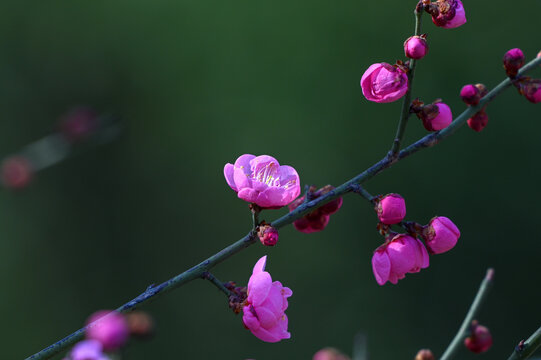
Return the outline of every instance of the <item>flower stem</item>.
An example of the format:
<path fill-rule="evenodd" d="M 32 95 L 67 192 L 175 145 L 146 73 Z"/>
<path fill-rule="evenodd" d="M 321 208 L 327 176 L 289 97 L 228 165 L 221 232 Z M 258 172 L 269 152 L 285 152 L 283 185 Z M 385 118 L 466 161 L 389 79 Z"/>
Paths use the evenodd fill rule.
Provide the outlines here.
<path fill-rule="evenodd" d="M 410 115 L 411 96 L 413 85 L 414 74 L 416 65 L 416 59 L 409 59 L 409 70 L 407 75 L 408 79 L 408 89 L 403 99 L 401 114 L 395 137 L 389 155 L 392 159 L 396 159 L 400 150 L 400 145 L 406 129 L 408 119 Z M 415 19 L 415 34 L 416 36 L 420 35 L 421 29 L 421 19 L 422 21 L 423 8 L 418 5 L 414 11 Z"/>
<path fill-rule="evenodd" d="M 482 282 L 475 298 L 457 333 L 448 347 L 445 351 L 440 360 L 447 360 L 451 359 L 462 346 L 462 341 L 466 336 L 470 325 L 475 316 L 478 312 L 482 303 L 486 298 L 489 290 L 493 282 L 494 274 L 494 270 L 490 267 L 487 271 L 486 275 Z"/>
<path fill-rule="evenodd" d="M 353 192 L 358 194 L 360 195 L 368 201 L 373 203 L 375 199 L 375 197 L 370 194 L 365 188 L 358 184 L 355 183 L 350 185 L 350 187 Z"/>
<path fill-rule="evenodd" d="M 366 360 L 368 359 L 367 350 L 367 343 L 366 336 L 361 332 L 360 332 L 355 335 L 354 340 L 352 359 L 353 360 Z"/>
<path fill-rule="evenodd" d="M 525 341 L 521 341 L 507 360 L 512 360 L 525 359 L 533 355 L 536 350 L 541 346 L 541 327 L 540 327 Z"/>
<path fill-rule="evenodd" d="M 137 297 L 115 310 L 121 313 L 130 312 L 166 293 L 183 285 L 188 282 L 198 278 L 206 271 L 247 247 L 254 244 L 256 240 L 252 231 L 242 238 L 195 266 L 155 287 L 151 287 Z M 355 184 L 359 185 L 395 164 L 387 156 L 370 167 L 331 191 L 313 200 L 303 203 L 293 211 L 272 222 L 272 226 L 278 229 L 289 224 L 329 202 L 353 190 L 351 185 Z M 399 152 L 396 162 L 422 149 L 433 146 L 443 139 L 449 136 L 465 123 L 467 119 L 511 85 L 510 79 L 505 79 L 482 99 L 477 107 L 469 107 L 445 129 L 426 136 Z M 48 359 L 83 338 L 86 328 L 82 328 L 26 359 L 29 360 Z M 519 76 L 541 64 L 541 57 L 531 61 L 519 71 Z"/>
<path fill-rule="evenodd" d="M 215 277 L 212 273 L 208 272 L 204 272 L 201 276 L 203 279 L 207 279 L 208 280 L 213 284 L 221 291 L 225 293 L 228 297 L 232 295 L 231 294 L 230 290 L 226 288 L 222 282 Z"/>

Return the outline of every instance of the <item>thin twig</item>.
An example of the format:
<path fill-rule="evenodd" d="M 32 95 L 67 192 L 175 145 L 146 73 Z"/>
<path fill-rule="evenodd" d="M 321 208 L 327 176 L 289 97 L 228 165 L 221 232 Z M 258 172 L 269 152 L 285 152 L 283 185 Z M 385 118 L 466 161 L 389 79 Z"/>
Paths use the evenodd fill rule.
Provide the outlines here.
<path fill-rule="evenodd" d="M 490 267 L 487 271 L 486 275 L 482 282 L 475 298 L 459 330 L 446 350 L 440 359 L 441 360 L 450 360 L 462 346 L 462 341 L 466 336 L 470 325 L 475 316 L 478 312 L 482 303 L 485 299 L 492 284 L 494 275 L 494 270 Z"/>
<path fill-rule="evenodd" d="M 156 298 L 193 280 L 198 278 L 206 271 L 247 247 L 255 243 L 255 239 L 252 232 L 195 266 L 155 287 L 148 289 L 143 293 L 115 310 L 121 313 L 130 312 Z M 289 224 L 329 202 L 351 191 L 352 184 L 361 184 L 365 181 L 372 178 L 395 163 L 385 157 L 358 175 L 322 196 L 302 204 L 293 211 L 272 222 L 272 226 L 278 229 Z M 469 107 L 444 130 L 428 135 L 401 151 L 398 157 L 398 161 L 420 150 L 431 146 L 449 136 L 465 123 L 467 119 L 511 85 L 510 81 L 506 79 L 484 97 L 477 107 Z M 86 328 L 82 328 L 26 359 L 29 360 L 48 359 L 83 338 Z M 531 61 L 519 71 L 519 76 L 541 64 L 541 57 Z"/>
<path fill-rule="evenodd" d="M 201 276 L 203 278 L 208 280 L 214 285 L 221 291 L 223 292 L 230 298 L 231 294 L 230 290 L 226 288 L 222 282 L 215 277 L 212 273 L 208 272 L 204 272 Z"/>
<path fill-rule="evenodd" d="M 515 348 L 515 349 L 511 355 L 507 360 L 513 360 L 526 359 L 532 355 L 533 355 L 536 350 L 541 346 L 541 327 L 540 327 L 525 341 L 521 341 Z"/>

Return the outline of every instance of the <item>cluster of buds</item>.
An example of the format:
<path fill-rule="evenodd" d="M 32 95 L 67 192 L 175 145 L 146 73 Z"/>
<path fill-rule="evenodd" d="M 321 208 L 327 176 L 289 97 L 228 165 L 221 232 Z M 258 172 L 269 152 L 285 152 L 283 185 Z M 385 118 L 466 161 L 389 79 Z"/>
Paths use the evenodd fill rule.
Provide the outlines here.
<path fill-rule="evenodd" d="M 418 118 L 422 121 L 423 125 L 427 131 L 438 131 L 448 127 L 452 123 L 453 119 L 452 113 L 450 107 L 439 99 L 435 100 L 433 103 L 425 105 L 421 100 L 415 99 L 410 107 L 410 111 L 416 114 Z"/>
<path fill-rule="evenodd" d="M 439 254 L 450 250 L 455 246 L 460 235 L 460 231 L 452 221 L 446 217 L 438 216 L 430 220 L 429 224 L 425 226 L 415 223 L 402 223 L 406 213 L 406 207 L 404 199 L 399 194 L 389 194 L 375 199 L 375 210 L 380 221 L 379 227 L 380 231 L 385 237 L 385 242 L 375 250 L 372 259 L 372 267 L 375 278 L 379 285 L 383 285 L 388 281 L 395 284 L 408 273 L 415 273 L 429 266 L 429 254 Z M 401 223 L 407 229 L 407 234 L 390 231 L 391 225 Z M 424 239 L 425 244 L 419 240 Z"/>
<path fill-rule="evenodd" d="M 541 79 L 537 79 L 526 76 L 518 76 L 518 71 L 524 64 L 524 55 L 521 49 L 515 48 L 506 52 L 503 58 L 503 65 L 506 73 L 520 93 L 522 95 L 529 101 L 533 103 L 537 103 L 541 102 Z"/>
<path fill-rule="evenodd" d="M 65 360 L 105 360 L 110 359 L 108 355 L 116 352 L 126 345 L 127 341 L 131 337 L 142 339 L 151 337 L 154 331 L 154 324 L 152 318 L 147 314 L 143 312 L 135 312 L 125 315 L 112 311 L 98 311 L 90 316 L 87 322 L 86 339 L 78 343 L 74 346 Z"/>
<path fill-rule="evenodd" d="M 330 220 L 330 216 L 338 211 L 342 205 L 343 202 L 341 197 L 333 200 L 304 216 L 293 223 L 294 227 L 299 231 L 305 233 L 311 233 L 321 231 L 326 227 Z M 329 184 L 319 189 L 313 186 L 310 187 L 305 195 L 297 199 L 290 204 L 289 207 L 290 212 L 294 210 L 306 201 L 310 201 L 318 198 L 328 193 L 335 188 Z"/>
<path fill-rule="evenodd" d="M 469 106 L 477 106 L 482 98 L 488 93 L 488 91 L 485 85 L 480 83 L 475 85 L 471 84 L 466 85 L 460 90 L 460 95 L 463 101 Z M 486 113 L 486 106 L 485 106 L 471 117 L 467 122 L 468 126 L 475 131 L 479 132 L 485 128 L 488 123 L 488 116 Z"/>

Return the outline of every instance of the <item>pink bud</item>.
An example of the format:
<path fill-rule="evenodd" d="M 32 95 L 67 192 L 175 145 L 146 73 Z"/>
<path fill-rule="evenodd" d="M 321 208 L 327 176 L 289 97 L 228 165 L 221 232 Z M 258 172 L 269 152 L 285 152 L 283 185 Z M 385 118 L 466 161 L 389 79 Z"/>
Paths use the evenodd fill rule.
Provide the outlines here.
<path fill-rule="evenodd" d="M 77 343 L 72 349 L 70 353 L 70 360 L 105 360 L 109 359 L 103 354 L 103 346 L 99 341 L 95 340 L 84 340 Z"/>
<path fill-rule="evenodd" d="M 467 121 L 468 126 L 472 129 L 477 132 L 479 132 L 485 128 L 488 123 L 488 116 L 484 110 L 481 110 L 475 114 L 469 119 Z"/>
<path fill-rule="evenodd" d="M 13 189 L 21 189 L 27 186 L 30 182 L 33 176 L 33 171 L 32 166 L 28 159 L 22 156 L 16 155 L 5 159 L 2 164 L 1 171 L 1 177 L 3 185 L 8 188 Z"/>
<path fill-rule="evenodd" d="M 271 226 L 267 224 L 266 224 L 259 226 L 258 235 L 258 236 L 262 244 L 266 246 L 275 246 L 278 240 L 278 230 Z"/>
<path fill-rule="evenodd" d="M 335 199 L 297 220 L 293 224 L 298 231 L 305 233 L 311 233 L 321 231 L 326 227 L 330 220 L 330 216 L 338 211 L 342 205 L 343 199 L 340 197 Z M 309 195 L 311 199 L 316 199 L 334 189 L 334 187 L 330 185 L 326 185 L 318 190 L 314 187 L 310 187 Z M 290 212 L 295 210 L 299 206 L 305 202 L 305 197 L 303 196 L 292 202 L 289 206 Z"/>
<path fill-rule="evenodd" d="M 367 100 L 379 103 L 386 103 L 395 101 L 404 96 L 408 88 L 408 78 L 405 72 L 398 68 L 387 63 L 377 63 L 370 66 L 363 75 L 360 82 L 363 94 Z"/>
<path fill-rule="evenodd" d="M 421 119 L 426 130 L 431 131 L 437 131 L 445 128 L 451 124 L 453 119 L 452 114 L 450 107 L 446 104 L 441 102 L 435 102 L 437 103 L 426 105 L 424 106 L 421 111 L 416 114 Z"/>
<path fill-rule="evenodd" d="M 431 253 L 438 254 L 448 251 L 455 246 L 460 235 L 460 231 L 456 226 L 449 218 L 441 216 L 433 218 L 425 228 L 423 231 L 423 237 L 425 238 L 427 246 Z"/>
<path fill-rule="evenodd" d="M 92 109 L 84 107 L 79 107 L 71 110 L 61 119 L 60 129 L 63 134 L 69 141 L 74 142 L 79 141 L 89 136 L 97 129 L 98 125 L 97 115 Z"/>
<path fill-rule="evenodd" d="M 518 71 L 524 64 L 524 55 L 521 49 L 517 48 L 513 48 L 505 53 L 503 60 L 504 69 L 505 69 L 508 76 L 512 77 L 516 76 Z"/>
<path fill-rule="evenodd" d="M 407 39 L 404 43 L 404 48 L 405 56 L 412 59 L 422 59 L 427 53 L 429 48 L 425 36 L 412 36 Z"/>
<path fill-rule="evenodd" d="M 431 350 L 427 349 L 421 349 L 417 354 L 414 360 L 435 360 L 435 358 Z"/>
<path fill-rule="evenodd" d="M 463 101 L 468 105 L 474 106 L 478 104 L 481 98 L 481 95 L 479 90 L 475 85 L 469 84 L 464 86 L 461 90 L 460 95 Z"/>
<path fill-rule="evenodd" d="M 438 3 L 433 3 L 427 8 L 427 12 L 429 12 L 432 16 L 432 20 L 435 25 L 439 27 L 447 28 L 447 29 L 459 27 L 467 22 L 463 5 L 460 0 L 438 0 Z"/>
<path fill-rule="evenodd" d="M 406 207 L 404 198 L 398 194 L 391 193 L 386 195 L 381 199 L 377 201 L 375 208 L 379 219 L 382 223 L 390 225 L 399 223 L 403 220 L 406 214 Z"/>
<path fill-rule="evenodd" d="M 395 285 L 399 279 L 404 279 L 406 273 L 415 273 L 429 266 L 429 257 L 426 248 L 418 239 L 406 234 L 397 234 L 389 241 L 375 250 L 372 259 L 372 267 L 374 275 L 378 284 L 383 286 L 388 280 Z"/>
<path fill-rule="evenodd" d="M 336 349 L 329 347 L 320 350 L 314 354 L 312 360 L 350 360 L 350 358 Z"/>
<path fill-rule="evenodd" d="M 541 79 L 531 79 L 527 78 L 521 82 L 520 80 L 519 90 L 526 98 L 528 100 L 533 103 L 537 103 L 541 102 Z"/>
<path fill-rule="evenodd" d="M 86 333 L 87 338 L 97 340 L 102 344 L 105 351 L 110 351 L 115 350 L 123 346 L 128 339 L 129 333 L 129 328 L 127 322 L 122 314 L 112 311 L 103 310 L 96 312 L 90 316 L 87 322 L 87 325 L 96 321 L 98 321 L 98 323 L 88 329 Z"/>
<path fill-rule="evenodd" d="M 486 351 L 493 345 L 493 340 L 490 332 L 488 328 L 484 326 L 478 324 L 477 321 L 473 321 L 471 328 L 471 335 L 464 340 L 465 346 L 472 352 L 477 353 L 481 353 Z"/>

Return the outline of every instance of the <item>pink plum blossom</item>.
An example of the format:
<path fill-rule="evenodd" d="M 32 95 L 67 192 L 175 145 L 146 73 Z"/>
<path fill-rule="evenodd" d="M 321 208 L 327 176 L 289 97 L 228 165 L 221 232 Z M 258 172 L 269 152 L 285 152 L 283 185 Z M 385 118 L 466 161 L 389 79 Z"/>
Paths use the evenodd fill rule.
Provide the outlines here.
<path fill-rule="evenodd" d="M 244 154 L 238 158 L 234 164 L 227 163 L 224 168 L 224 173 L 227 183 L 233 190 L 237 192 L 238 197 L 248 202 L 254 203 L 263 208 L 279 208 L 288 204 L 300 195 L 300 182 L 299 177 L 296 171 L 293 167 L 285 165 L 281 166 L 275 158 L 266 155 L 256 156 L 249 154 Z"/>
<path fill-rule="evenodd" d="M 95 325 L 91 326 L 86 332 L 87 339 L 93 339 L 98 341 L 102 344 L 105 351 L 115 350 L 123 346 L 127 342 L 129 335 L 129 327 L 127 322 L 122 314 L 112 311 L 103 310 L 94 313 L 88 318 L 87 325 L 92 323 L 98 321 Z"/>
<path fill-rule="evenodd" d="M 521 49 L 517 48 L 513 48 L 508 51 L 504 54 L 503 61 L 504 68 L 506 71 L 507 75 L 512 77 L 516 76 L 519 69 L 524 65 L 525 59 L 524 55 Z"/>
<path fill-rule="evenodd" d="M 406 57 L 413 59 L 422 59 L 428 52 L 429 47 L 425 37 L 423 36 L 412 36 L 407 39 L 404 43 L 404 50 Z"/>
<path fill-rule="evenodd" d="M 363 94 L 367 100 L 379 103 L 386 103 L 395 101 L 404 96 L 408 88 L 408 78 L 406 73 L 399 68 L 386 63 L 377 63 L 370 66 L 363 74 L 360 83 Z"/>
<path fill-rule="evenodd" d="M 99 124 L 97 114 L 91 108 L 83 107 L 79 107 L 72 109 L 61 119 L 60 130 L 64 137 L 71 142 L 81 141 L 91 135 L 95 132 Z"/>
<path fill-rule="evenodd" d="M 437 4 L 437 10 L 431 13 L 433 22 L 436 26 L 448 29 L 459 27 L 467 22 L 463 5 L 460 0 L 439 0 Z"/>
<path fill-rule="evenodd" d="M 420 240 L 406 234 L 396 234 L 392 239 L 375 250 L 372 259 L 372 266 L 374 275 L 378 284 L 383 286 L 388 280 L 395 285 L 399 279 L 404 279 L 406 273 L 415 273 L 429 266 L 429 258 L 427 250 Z"/>
<path fill-rule="evenodd" d="M 70 353 L 70 360 L 107 360 L 107 357 L 103 353 L 103 346 L 99 341 L 95 340 L 84 340 L 77 343 L 72 349 Z"/>
<path fill-rule="evenodd" d="M 270 274 L 265 269 L 267 256 L 263 256 L 255 265 L 247 287 L 247 297 L 245 305 L 243 308 L 243 321 L 245 326 L 258 338 L 266 342 L 277 342 L 283 339 L 289 339 L 291 335 L 287 330 L 288 324 L 288 319 L 284 312 L 288 306 L 287 298 L 291 296 L 292 292 L 289 288 L 285 287 L 278 281 L 273 282 Z"/>
<path fill-rule="evenodd" d="M 406 214 L 406 207 L 404 198 L 398 194 L 391 193 L 386 195 L 382 198 L 377 201 L 375 208 L 379 219 L 382 223 L 390 225 L 399 223 L 403 220 Z"/>
<path fill-rule="evenodd" d="M 1 176 L 2 184 L 6 187 L 12 189 L 20 189 L 24 188 L 29 185 L 34 175 L 34 171 L 30 162 L 26 157 L 17 155 L 6 158 L 2 163 L 1 168 Z"/>
<path fill-rule="evenodd" d="M 456 245 L 457 241 L 460 236 L 460 232 L 456 225 L 448 218 L 443 216 L 437 216 L 432 219 L 423 231 L 423 235 L 426 241 L 427 246 L 431 253 L 438 254 L 448 251 Z"/>

